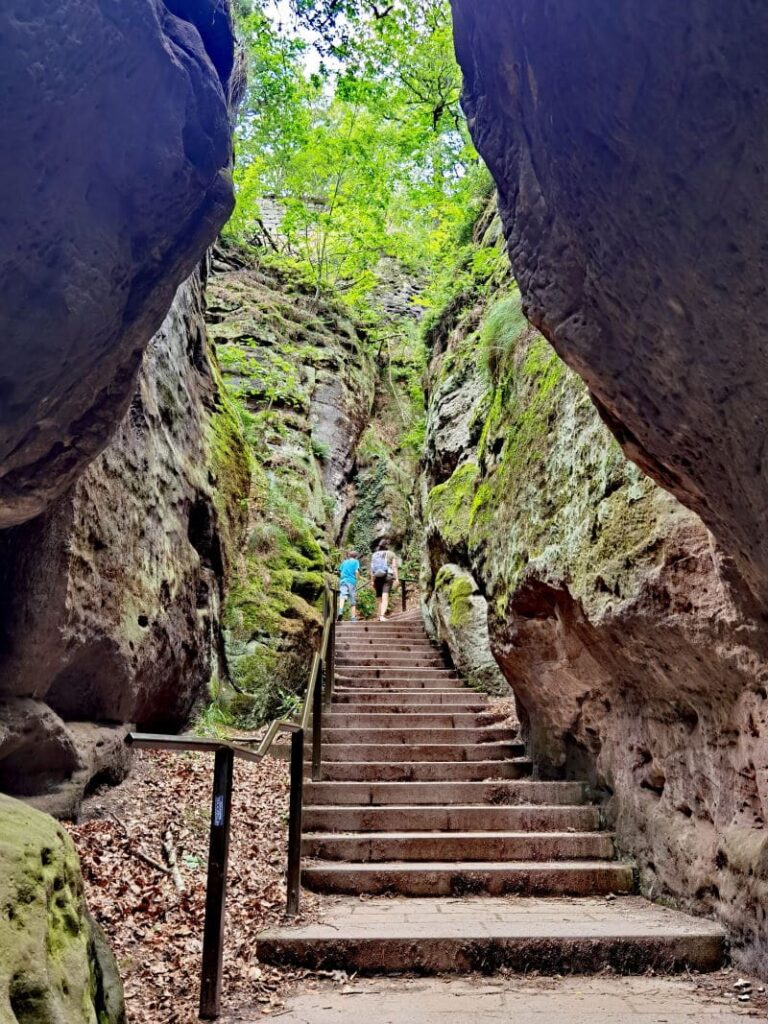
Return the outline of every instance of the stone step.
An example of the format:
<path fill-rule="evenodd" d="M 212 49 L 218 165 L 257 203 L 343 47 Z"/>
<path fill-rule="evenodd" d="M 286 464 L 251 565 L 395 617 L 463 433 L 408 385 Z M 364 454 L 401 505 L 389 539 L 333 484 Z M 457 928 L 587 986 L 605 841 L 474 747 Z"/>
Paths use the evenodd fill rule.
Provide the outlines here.
<path fill-rule="evenodd" d="M 419 781 L 477 781 L 501 779 L 515 779 L 530 775 L 532 763 L 524 757 L 515 760 L 465 761 L 381 762 L 322 761 L 322 778 L 328 781 L 398 782 Z"/>
<path fill-rule="evenodd" d="M 389 688 L 372 689 L 342 688 L 334 688 L 331 709 L 338 705 L 348 704 L 363 705 L 386 705 L 388 709 L 396 712 L 406 705 L 415 705 L 420 707 L 449 705 L 456 709 L 462 708 L 480 711 L 488 710 L 488 699 L 464 688 L 438 689 L 431 687 L 418 687 L 402 690 L 396 690 Z"/>
<path fill-rule="evenodd" d="M 455 670 L 446 668 L 403 668 L 396 671 L 387 669 L 383 667 L 367 667 L 361 668 L 355 667 L 353 672 L 350 666 L 339 666 L 336 672 L 336 681 L 341 682 L 348 680 L 355 683 L 363 681 L 402 680 L 409 684 L 424 680 L 444 682 L 450 680 L 457 681 L 461 686 L 465 685 L 458 679 Z"/>
<path fill-rule="evenodd" d="M 478 721 L 480 712 L 431 712 L 414 713 L 401 711 L 399 707 L 393 710 L 374 713 L 364 711 L 347 713 L 336 710 L 329 711 L 324 718 L 325 727 L 331 730 L 343 730 L 350 729 L 400 732 L 404 730 L 414 730 L 435 729 L 438 733 L 450 729 L 460 731 L 481 728 Z"/>
<path fill-rule="evenodd" d="M 458 805 L 481 804 L 513 808 L 520 805 L 583 805 L 585 798 L 584 786 L 581 782 L 522 780 L 471 781 L 382 782 L 342 781 L 308 782 L 305 788 L 305 806 L 370 807 L 410 806 L 451 807 Z"/>
<path fill-rule="evenodd" d="M 304 827 L 307 832 L 382 832 L 403 831 L 434 832 L 499 831 L 563 832 L 568 831 L 585 832 L 598 831 L 600 824 L 599 808 L 589 805 L 520 805 L 516 806 L 475 804 L 446 806 L 418 805 L 393 805 L 381 807 L 361 806 L 307 806 L 304 810 Z"/>
<path fill-rule="evenodd" d="M 457 861 L 464 862 L 505 862 L 522 861 L 549 862 L 611 859 L 615 853 L 612 835 L 602 832 L 497 832 L 415 832 L 369 833 L 306 833 L 303 838 L 302 849 L 305 857 L 318 859 L 360 863 Z"/>
<path fill-rule="evenodd" d="M 361 668 L 404 669 L 419 668 L 444 670 L 448 667 L 439 655 L 432 653 L 419 654 L 413 653 L 404 656 L 382 653 L 367 654 L 358 652 L 347 654 L 338 654 L 336 661 L 337 674 L 344 673 Z"/>
<path fill-rule="evenodd" d="M 343 693 L 364 691 L 375 692 L 406 690 L 422 690 L 429 689 L 456 691 L 471 694 L 472 692 L 459 680 L 447 675 L 430 677 L 418 676 L 378 676 L 369 678 L 361 676 L 344 676 L 336 675 L 334 694 L 337 690 Z"/>
<path fill-rule="evenodd" d="M 327 717 L 324 721 L 323 743 L 336 744 L 358 743 L 367 744 L 456 744 L 460 745 L 515 741 L 517 733 L 515 729 L 487 727 L 461 728 L 413 728 L 409 727 L 371 728 L 338 728 Z M 523 753 L 524 749 L 521 744 L 518 753 Z"/>
<path fill-rule="evenodd" d="M 524 755 L 526 749 L 522 743 L 496 742 L 469 744 L 418 744 L 406 743 L 384 744 L 349 743 L 337 744 L 322 742 L 322 762 L 355 762 L 359 763 L 376 762 L 456 762 L 499 761 Z"/>
<path fill-rule="evenodd" d="M 368 625 L 359 623 L 337 626 L 337 642 L 351 641 L 356 642 L 371 640 L 389 643 L 404 642 L 402 643 L 430 641 L 425 631 L 408 626 L 379 623 Z"/>
<path fill-rule="evenodd" d="M 366 653 L 366 652 L 403 654 L 408 653 L 418 653 L 439 654 L 441 649 L 429 641 L 407 641 L 402 643 L 392 644 L 384 641 L 368 640 L 364 639 L 355 641 L 337 639 L 336 654 L 343 653 Z"/>
<path fill-rule="evenodd" d="M 709 972 L 722 966 L 726 951 L 724 933 L 718 925 L 649 903 L 639 897 L 624 896 L 610 903 L 592 896 L 576 900 L 530 898 L 523 901 L 486 897 L 450 901 L 415 897 L 407 901 L 388 898 L 358 899 L 340 898 L 328 907 L 322 923 L 277 927 L 257 937 L 257 956 L 261 962 L 309 969 L 369 974 L 399 972 L 426 974 L 481 972 L 488 975 L 500 969 L 514 972 L 570 975 L 614 971 L 625 975 L 688 970 Z M 650 1002 L 647 1022 L 677 1018 Z M 616 1020 L 632 1018 L 622 989 Z M 578 1013 L 579 1021 L 593 1020 L 589 1002 Z M 546 1021 L 564 1020 L 562 1002 L 552 1016 L 545 1012 Z M 540 1013 L 522 1011 L 520 1019 L 526 1024 Z M 448 1008 L 445 1019 L 468 1020 L 469 1016 L 456 1015 Z M 499 1007 L 499 1020 L 515 1019 Z"/>
<path fill-rule="evenodd" d="M 361 894 L 397 894 L 407 896 L 450 896 L 461 897 L 483 893 L 491 895 L 550 896 L 578 896 L 628 893 L 634 890 L 634 874 L 631 865 L 616 862 L 583 860 L 579 861 L 498 863 L 494 862 L 401 862 L 348 864 L 328 862 L 307 864 L 302 872 L 305 887 L 318 892 L 354 895 Z"/>

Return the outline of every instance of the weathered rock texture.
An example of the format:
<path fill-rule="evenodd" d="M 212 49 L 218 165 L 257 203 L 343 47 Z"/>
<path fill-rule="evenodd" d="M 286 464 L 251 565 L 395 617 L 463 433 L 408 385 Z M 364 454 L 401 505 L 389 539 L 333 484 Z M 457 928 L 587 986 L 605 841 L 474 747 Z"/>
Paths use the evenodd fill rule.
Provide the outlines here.
<path fill-rule="evenodd" d="M 704 519 L 764 606 L 768 597 L 768 483 L 765 410 L 768 402 L 765 343 L 768 320 L 766 233 L 768 222 L 768 81 L 764 56 L 768 42 L 768 13 L 750 0 L 724 5 L 716 0 L 636 3 L 605 0 L 543 6 L 536 0 L 453 0 L 457 51 L 465 76 L 465 104 L 473 137 L 497 180 L 513 266 L 529 317 L 587 383 L 601 413 L 629 457 Z"/>
<path fill-rule="evenodd" d="M 313 285 L 294 274 L 269 267 L 254 251 L 225 247 L 216 250 L 208 307 L 209 327 L 229 391 L 237 407 L 251 454 L 253 473 L 248 512 L 248 540 L 226 608 L 227 668 L 237 686 L 253 695 L 237 702 L 238 713 L 255 721 L 275 715 L 288 693 L 304 683 L 320 623 L 319 610 L 327 569 L 335 567 L 335 548 L 352 499 L 349 483 L 354 471 L 356 447 L 370 416 L 376 374 L 363 331 L 340 305 L 322 297 L 316 301 Z"/>
<path fill-rule="evenodd" d="M 146 352 L 133 401 L 110 446 L 88 467 L 75 486 L 38 519 L 0 534 L 0 694 L 4 708 L 0 730 L 0 789 L 19 795 L 46 794 L 45 806 L 60 814 L 72 814 L 86 787 L 102 781 L 118 781 L 127 766 L 122 741 L 128 722 L 158 730 L 179 728 L 218 665 L 225 572 L 235 556 L 244 524 L 240 503 L 249 490 L 249 467 L 237 420 L 220 392 L 205 332 L 202 279 L 197 273 L 180 288 L 170 313 Z"/>
<path fill-rule="evenodd" d="M 125 1024 L 122 988 L 115 963 L 98 927 L 87 913 L 79 864 L 71 839 L 52 819 L 10 798 L 0 795 L 0 938 L 0 1020 L 5 1024 L 48 1022 L 59 1024 Z"/>
<path fill-rule="evenodd" d="M 589 777 L 597 794 L 602 794 L 621 849 L 639 862 L 643 890 L 719 916 L 728 925 L 737 948 L 764 958 L 768 949 L 768 828 L 768 630 L 749 590 L 699 519 L 627 461 L 595 410 L 586 388 L 521 316 L 520 299 L 499 251 L 499 263 L 491 275 L 476 276 L 451 300 L 428 334 L 430 348 L 426 515 L 429 603 L 437 617 L 459 619 L 472 582 L 487 603 L 491 649 L 505 676 L 513 686 L 538 770 L 545 776 Z M 478 233 L 487 246 L 499 245 L 492 223 L 481 222 Z M 456 631 L 446 630 L 445 639 L 454 648 Z"/>
<path fill-rule="evenodd" d="M 156 0 L 83 0 L 62 4 L 9 0 L 0 9 L 0 91 L 6 152 L 0 163 L 0 334 L 4 353 L 0 381 L 0 528 L 16 525 L 45 511 L 106 445 L 130 402 L 144 348 L 165 317 L 177 287 L 191 272 L 233 207 L 229 107 L 233 82 L 233 37 L 227 4 L 212 0 L 162 2 Z"/>

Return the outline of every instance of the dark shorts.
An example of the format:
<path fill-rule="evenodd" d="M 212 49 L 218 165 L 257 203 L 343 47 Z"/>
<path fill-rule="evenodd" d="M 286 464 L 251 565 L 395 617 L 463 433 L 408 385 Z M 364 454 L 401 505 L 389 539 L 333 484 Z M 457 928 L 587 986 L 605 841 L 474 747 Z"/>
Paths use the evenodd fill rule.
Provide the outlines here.
<path fill-rule="evenodd" d="M 373 580 L 375 592 L 377 597 L 381 597 L 385 594 L 389 594 L 391 590 L 393 582 L 392 578 L 388 576 L 381 577 L 374 577 Z"/>

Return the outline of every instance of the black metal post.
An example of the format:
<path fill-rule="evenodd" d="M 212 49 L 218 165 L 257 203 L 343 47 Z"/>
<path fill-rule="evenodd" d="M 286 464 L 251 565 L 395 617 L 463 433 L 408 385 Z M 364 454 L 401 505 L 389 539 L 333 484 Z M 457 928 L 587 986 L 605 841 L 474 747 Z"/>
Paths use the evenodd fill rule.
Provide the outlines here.
<path fill-rule="evenodd" d="M 226 895 L 234 766 L 234 751 L 229 748 L 217 750 L 215 756 L 205 918 L 203 944 L 203 957 L 200 1002 L 200 1017 L 205 1020 L 216 1020 L 220 1012 Z"/>
<path fill-rule="evenodd" d="M 299 908 L 301 877 L 303 794 L 304 756 L 304 730 L 300 729 L 292 733 L 290 763 L 290 793 L 288 837 L 287 898 L 287 916 L 293 917 L 298 914 Z"/>
<path fill-rule="evenodd" d="M 313 698 L 312 737 L 312 782 L 321 781 L 323 710 L 323 686 L 325 678 L 325 663 L 321 658 L 318 663 L 318 671 Z"/>
<path fill-rule="evenodd" d="M 406 613 L 407 607 L 407 584 L 405 580 L 401 580 L 401 593 L 402 611 Z"/>

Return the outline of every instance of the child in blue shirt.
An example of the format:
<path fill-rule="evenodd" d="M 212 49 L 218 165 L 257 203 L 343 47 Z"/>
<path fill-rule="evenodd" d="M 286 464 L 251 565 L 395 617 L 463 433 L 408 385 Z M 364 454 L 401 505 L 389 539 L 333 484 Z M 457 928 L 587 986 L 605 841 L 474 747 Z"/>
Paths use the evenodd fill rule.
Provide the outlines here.
<path fill-rule="evenodd" d="M 357 618 L 356 607 L 356 591 L 360 565 L 357 552 L 353 550 L 347 553 L 346 559 L 342 562 L 339 570 L 340 578 L 340 597 L 338 609 L 338 618 L 342 617 L 345 604 L 348 598 L 350 605 L 350 617 L 354 622 Z"/>

